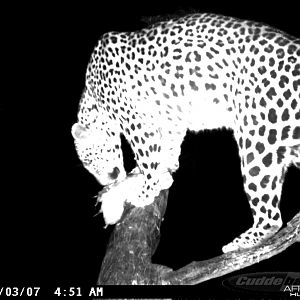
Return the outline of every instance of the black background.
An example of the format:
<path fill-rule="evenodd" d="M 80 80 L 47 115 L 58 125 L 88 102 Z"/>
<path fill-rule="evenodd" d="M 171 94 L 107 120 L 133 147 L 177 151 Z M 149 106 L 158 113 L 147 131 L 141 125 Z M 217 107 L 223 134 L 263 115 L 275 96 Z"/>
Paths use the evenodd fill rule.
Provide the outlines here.
<path fill-rule="evenodd" d="M 241 1 L 236 3 L 209 1 L 209 4 L 183 2 L 178 4 L 148 3 L 105 3 L 98 1 L 98 5 L 47 6 L 15 7 L 4 9 L 4 34 L 7 39 L 3 48 L 8 51 L 3 61 L 7 67 L 1 103 L 2 144 L 1 149 L 3 178 L 1 190 L 0 217 L 1 226 L 0 279 L 8 283 L 92 285 L 96 283 L 105 249 L 112 227 L 105 230 L 101 214 L 94 217 L 98 210 L 94 198 L 100 187 L 91 175 L 83 169 L 76 155 L 70 129 L 76 118 L 78 102 L 84 85 L 86 67 L 93 48 L 102 34 L 108 31 L 126 31 L 137 30 L 146 25 L 140 20 L 144 16 L 173 13 L 179 10 L 195 9 L 201 12 L 211 12 L 264 22 L 299 37 L 299 26 L 298 9 L 288 2 L 267 4 Z M 231 132 L 222 130 L 188 135 L 182 147 L 181 167 L 175 176 L 175 182 L 171 188 L 167 211 L 161 230 L 161 241 L 153 261 L 177 269 L 193 261 L 206 260 L 222 253 L 220 248 L 252 225 L 252 219 L 242 184 L 237 147 Z M 299 251 L 299 245 L 294 245 L 280 255 L 235 273 L 278 271 L 300 271 L 295 258 Z M 299 210 L 299 192 L 300 172 L 292 167 L 286 176 L 281 205 L 284 221 L 290 220 Z M 221 281 L 226 277 L 199 284 L 199 294 L 222 290 Z"/>

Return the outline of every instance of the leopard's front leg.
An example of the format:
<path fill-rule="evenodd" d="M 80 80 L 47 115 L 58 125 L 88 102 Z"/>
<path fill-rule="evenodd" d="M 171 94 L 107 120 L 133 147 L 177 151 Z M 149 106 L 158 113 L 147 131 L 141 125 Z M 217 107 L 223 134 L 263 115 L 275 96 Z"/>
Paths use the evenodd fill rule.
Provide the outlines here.
<path fill-rule="evenodd" d="M 161 190 L 170 188 L 173 182 L 172 173 L 178 169 L 179 165 L 178 159 L 181 151 L 181 144 L 186 133 L 186 127 L 174 125 L 175 126 L 172 134 L 166 123 L 162 122 L 153 123 L 157 118 L 151 117 L 152 122 L 141 122 L 135 126 L 140 128 L 139 133 L 139 137 L 134 136 L 132 139 L 131 144 L 140 171 L 144 177 L 143 185 L 136 198 L 133 204 L 137 206 L 143 206 L 151 204 L 156 196 L 158 196 Z"/>
<path fill-rule="evenodd" d="M 134 152 L 138 167 L 133 170 L 125 179 L 110 186 L 102 193 L 100 195 L 99 199 L 102 203 L 102 210 L 106 225 L 110 224 L 114 224 L 118 222 L 122 216 L 124 208 L 125 201 L 128 202 L 137 207 L 143 207 L 154 202 L 155 197 L 159 195 L 160 191 L 166 189 L 170 188 L 173 182 L 171 172 L 179 166 L 171 166 L 170 164 L 177 160 L 167 152 L 168 147 L 163 147 L 161 130 L 157 129 L 147 128 L 146 123 L 141 132 L 144 137 L 136 138 L 133 141 L 128 138 Z"/>
<path fill-rule="evenodd" d="M 150 178 L 139 172 L 139 168 L 137 168 L 127 176 L 125 180 L 117 182 L 101 191 L 98 196 L 98 201 L 102 202 L 101 209 L 106 225 L 111 225 L 117 223 L 121 218 L 123 214 L 125 202 L 128 202 L 137 207 L 143 207 L 152 203 L 157 195 L 158 196 L 161 190 L 168 189 L 172 184 L 173 180 L 171 174 L 168 172 L 162 173 L 156 173 Z"/>

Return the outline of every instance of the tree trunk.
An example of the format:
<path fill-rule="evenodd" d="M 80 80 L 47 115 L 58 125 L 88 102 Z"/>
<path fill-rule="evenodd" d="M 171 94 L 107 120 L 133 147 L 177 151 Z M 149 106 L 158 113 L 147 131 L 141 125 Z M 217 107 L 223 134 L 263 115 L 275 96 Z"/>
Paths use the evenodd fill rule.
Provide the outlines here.
<path fill-rule="evenodd" d="M 151 258 L 155 251 L 158 245 L 160 236 L 160 226 L 167 206 L 168 190 L 163 190 L 152 204 L 143 208 L 139 208 L 126 204 L 122 219 L 116 226 L 110 238 L 97 283 L 99 285 L 194 285 L 210 279 L 222 276 L 229 273 L 249 266 L 278 254 L 300 239 L 300 212 L 290 221 L 286 227 L 260 245 L 251 249 L 240 251 L 233 251 L 205 261 L 193 262 L 178 270 L 174 271 L 166 266 L 156 265 L 151 263 Z"/>

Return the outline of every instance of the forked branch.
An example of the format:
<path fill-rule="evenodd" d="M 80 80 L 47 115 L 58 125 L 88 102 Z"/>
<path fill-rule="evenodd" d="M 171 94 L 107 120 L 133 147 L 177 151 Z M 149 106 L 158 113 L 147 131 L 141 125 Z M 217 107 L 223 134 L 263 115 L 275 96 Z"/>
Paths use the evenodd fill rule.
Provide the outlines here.
<path fill-rule="evenodd" d="M 194 285 L 232 272 L 246 267 L 267 259 L 280 253 L 297 241 L 300 242 L 300 211 L 288 224 L 288 225 L 262 244 L 249 250 L 235 251 L 212 258 L 208 260 L 197 262 L 193 262 L 178 270 L 174 271 L 165 266 L 156 265 L 151 263 L 151 258 L 155 251 L 159 243 L 160 227 L 167 204 L 168 191 L 166 190 L 161 192 L 152 204 L 143 208 L 137 208 L 126 204 L 124 213 L 121 222 L 115 226 L 114 232 L 112 233 L 102 265 L 98 280 L 98 285 L 131 285 L 135 284 L 148 285 Z"/>

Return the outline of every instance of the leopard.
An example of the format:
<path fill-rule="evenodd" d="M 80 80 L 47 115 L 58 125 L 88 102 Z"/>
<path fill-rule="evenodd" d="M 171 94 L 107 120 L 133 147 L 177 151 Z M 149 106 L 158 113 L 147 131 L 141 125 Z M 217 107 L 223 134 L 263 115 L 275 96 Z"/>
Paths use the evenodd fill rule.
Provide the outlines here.
<path fill-rule="evenodd" d="M 188 132 L 197 133 L 204 130 L 230 130 L 237 144 L 244 190 L 253 216 L 253 226 L 222 248 L 224 253 L 256 247 L 276 233 L 283 225 L 280 209 L 280 201 L 285 174 L 290 167 L 300 169 L 300 39 L 263 23 L 210 13 L 193 13 L 160 21 L 135 31 L 127 32 L 109 32 L 102 35 L 92 53 L 86 72 L 84 89 L 79 102 L 77 120 L 71 130 L 78 156 L 84 166 L 104 188 L 103 213 L 108 224 L 115 224 L 121 219 L 125 201 L 139 207 L 150 205 L 163 188 L 169 188 L 173 182 L 172 174 L 178 170 L 182 143 Z M 132 148 L 137 167 L 131 175 L 126 173 L 121 145 L 122 135 Z"/>

